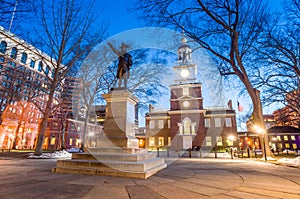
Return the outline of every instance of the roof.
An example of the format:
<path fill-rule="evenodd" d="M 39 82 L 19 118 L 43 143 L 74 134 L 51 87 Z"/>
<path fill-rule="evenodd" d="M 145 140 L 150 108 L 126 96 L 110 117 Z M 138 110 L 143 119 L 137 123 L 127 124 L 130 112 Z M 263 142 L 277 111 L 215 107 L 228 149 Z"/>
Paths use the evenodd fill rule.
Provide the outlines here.
<path fill-rule="evenodd" d="M 268 133 L 299 133 L 300 135 L 300 129 L 298 128 L 297 128 L 290 126 L 273 126 L 275 127 L 270 127 L 272 128 L 268 129 Z"/>

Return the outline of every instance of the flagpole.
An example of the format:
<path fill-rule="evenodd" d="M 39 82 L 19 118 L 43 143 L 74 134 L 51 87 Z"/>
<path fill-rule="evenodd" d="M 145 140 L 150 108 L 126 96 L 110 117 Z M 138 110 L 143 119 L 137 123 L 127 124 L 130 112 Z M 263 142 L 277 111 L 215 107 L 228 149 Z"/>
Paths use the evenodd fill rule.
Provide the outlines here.
<path fill-rule="evenodd" d="M 10 25 L 8 31 L 12 30 L 11 29 L 14 18 L 14 17 L 18 3 L 18 0 L 16 0 L 14 8 L 12 15 L 11 22 L 10 20 Z"/>

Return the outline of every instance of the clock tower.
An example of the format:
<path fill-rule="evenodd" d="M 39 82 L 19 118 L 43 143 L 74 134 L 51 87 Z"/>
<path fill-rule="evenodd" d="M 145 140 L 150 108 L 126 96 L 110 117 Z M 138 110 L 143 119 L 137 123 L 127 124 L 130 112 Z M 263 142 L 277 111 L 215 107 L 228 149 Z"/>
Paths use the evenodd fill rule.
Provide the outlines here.
<path fill-rule="evenodd" d="M 187 45 L 187 41 L 183 33 L 183 36 L 181 42 L 182 43 L 177 52 L 178 54 L 178 58 L 176 66 L 173 67 L 175 74 L 175 79 L 172 85 L 170 85 L 171 95 L 169 116 L 170 114 L 171 131 L 170 133 L 172 141 L 172 146 L 184 149 L 192 148 L 192 146 L 201 146 L 202 143 L 205 136 L 204 120 L 204 116 L 202 92 L 202 84 L 198 81 L 197 76 L 197 68 L 196 64 L 192 60 L 192 51 L 191 46 Z"/>

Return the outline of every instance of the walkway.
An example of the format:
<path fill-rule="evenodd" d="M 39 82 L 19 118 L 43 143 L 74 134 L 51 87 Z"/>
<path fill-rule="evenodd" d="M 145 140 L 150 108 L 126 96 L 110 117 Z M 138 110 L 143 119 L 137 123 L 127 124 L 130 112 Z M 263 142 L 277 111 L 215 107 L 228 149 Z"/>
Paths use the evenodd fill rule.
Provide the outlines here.
<path fill-rule="evenodd" d="M 0 157 L 0 198 L 25 199 L 33 198 L 40 199 L 65 198 L 106 199 L 112 198 L 125 199 L 129 198 L 136 199 L 157 199 L 168 198 L 172 199 L 181 198 L 187 199 L 202 198 L 218 198 L 222 199 L 233 198 L 247 198 L 256 199 L 269 198 L 300 199 L 300 169 L 277 165 L 251 160 L 242 160 L 220 159 L 209 158 L 205 159 L 195 159 L 182 158 L 177 160 L 171 164 L 165 169 L 146 180 L 111 177 L 51 173 L 51 169 L 56 166 L 56 160 L 38 160 L 6 157 Z"/>

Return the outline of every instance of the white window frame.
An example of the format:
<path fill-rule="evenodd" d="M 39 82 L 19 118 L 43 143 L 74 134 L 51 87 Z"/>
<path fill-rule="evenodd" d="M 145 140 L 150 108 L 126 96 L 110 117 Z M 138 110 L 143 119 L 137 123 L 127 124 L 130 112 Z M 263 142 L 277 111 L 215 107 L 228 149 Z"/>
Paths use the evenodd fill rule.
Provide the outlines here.
<path fill-rule="evenodd" d="M 225 118 L 225 123 L 226 127 L 232 127 L 232 122 L 231 118 Z"/>
<path fill-rule="evenodd" d="M 182 88 L 183 96 L 189 96 L 189 87 L 184 87 Z"/>
<path fill-rule="evenodd" d="M 211 126 L 211 118 L 205 118 L 204 123 L 204 127 L 206 128 L 210 128 Z"/>
<path fill-rule="evenodd" d="M 153 147 L 154 145 L 155 147 L 155 137 L 149 137 L 149 146 Z"/>
<path fill-rule="evenodd" d="M 158 137 L 158 146 L 164 146 L 164 137 Z"/>
<path fill-rule="evenodd" d="M 155 127 L 155 120 L 150 120 L 149 123 L 149 129 L 154 129 Z"/>
<path fill-rule="evenodd" d="M 215 126 L 216 127 L 221 127 L 221 118 L 214 118 Z"/>
<path fill-rule="evenodd" d="M 216 142 L 217 146 L 223 146 L 223 143 L 222 136 L 216 136 Z"/>
<path fill-rule="evenodd" d="M 205 139 L 205 146 L 212 146 L 212 140 L 211 136 L 206 136 Z"/>
<path fill-rule="evenodd" d="M 164 127 L 164 120 L 158 120 L 158 127 L 159 129 L 163 129 Z"/>

